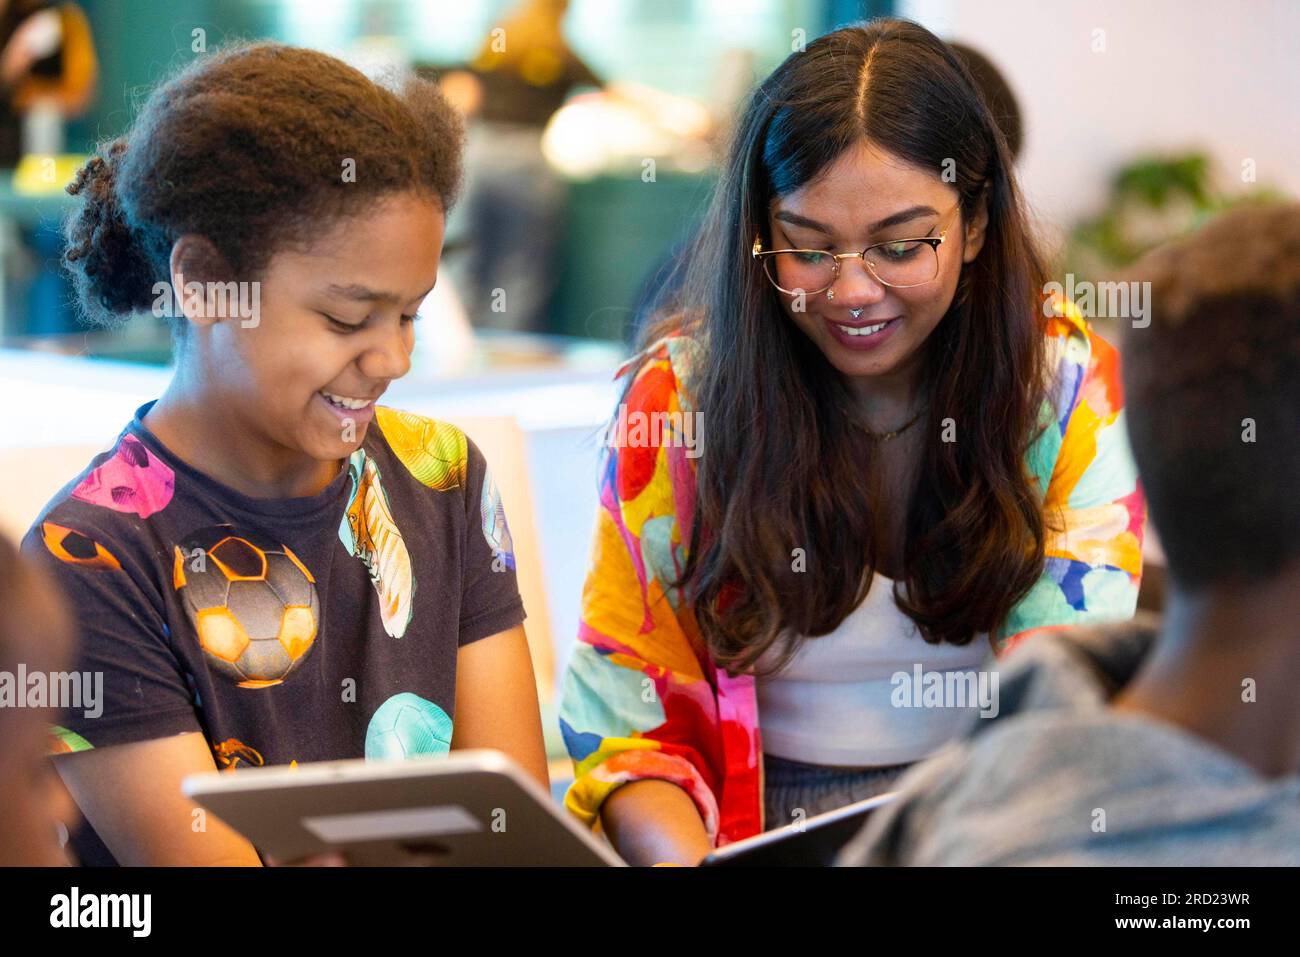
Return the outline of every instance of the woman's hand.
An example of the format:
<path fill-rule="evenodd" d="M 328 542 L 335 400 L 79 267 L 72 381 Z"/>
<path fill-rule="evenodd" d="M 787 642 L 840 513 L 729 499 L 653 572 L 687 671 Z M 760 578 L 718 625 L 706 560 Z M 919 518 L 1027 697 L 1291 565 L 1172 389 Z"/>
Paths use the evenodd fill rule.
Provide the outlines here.
<path fill-rule="evenodd" d="M 613 792 L 603 804 L 601 816 L 606 833 L 620 855 L 633 866 L 695 866 L 713 850 L 701 817 L 691 797 L 680 787 L 664 780 L 644 779 L 624 785 Z"/>

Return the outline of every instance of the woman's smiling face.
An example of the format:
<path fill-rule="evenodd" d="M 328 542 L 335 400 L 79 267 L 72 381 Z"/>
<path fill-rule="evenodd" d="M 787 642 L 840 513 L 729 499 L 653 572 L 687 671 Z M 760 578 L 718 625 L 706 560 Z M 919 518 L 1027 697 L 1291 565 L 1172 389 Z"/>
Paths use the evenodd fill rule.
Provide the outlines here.
<path fill-rule="evenodd" d="M 408 373 L 414 341 L 413 317 L 436 281 L 444 230 L 444 216 L 437 202 L 417 194 L 402 194 L 385 199 L 367 214 L 348 217 L 328 229 L 308 251 L 282 250 L 273 255 L 260 284 L 260 316 L 255 326 L 231 318 L 209 325 L 204 375 L 225 406 L 241 413 L 236 416 L 273 445 L 323 461 L 338 461 L 359 447 L 374 416 L 375 403 L 393 381 Z"/>
<path fill-rule="evenodd" d="M 902 288 L 883 285 L 874 278 L 860 258 L 842 260 L 831 298 L 823 291 L 800 298 L 777 292 L 790 319 L 813 341 L 837 370 L 862 386 L 874 378 L 911 374 L 920 359 L 922 346 L 948 310 L 954 296 L 963 262 L 973 260 L 983 242 L 984 215 L 968 225 L 960 215 L 957 191 L 937 174 L 913 165 L 863 140 L 840 155 L 822 174 L 798 190 L 772 200 L 769 206 L 769 231 L 773 249 L 791 248 L 824 250 L 836 253 L 859 252 L 869 245 L 890 240 L 937 236 L 946 227 L 946 239 L 938 248 L 938 276 L 927 284 Z M 880 330 L 867 336 L 849 332 L 883 324 Z"/>

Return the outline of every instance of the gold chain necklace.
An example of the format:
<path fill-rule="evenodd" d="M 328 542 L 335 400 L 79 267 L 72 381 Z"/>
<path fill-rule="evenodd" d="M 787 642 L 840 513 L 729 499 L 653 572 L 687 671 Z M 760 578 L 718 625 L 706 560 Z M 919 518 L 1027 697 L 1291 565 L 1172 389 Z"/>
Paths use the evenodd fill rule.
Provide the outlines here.
<path fill-rule="evenodd" d="M 885 442 L 897 436 L 915 424 L 928 409 L 928 405 L 922 407 L 920 411 L 904 424 L 896 429 L 882 433 L 877 433 L 865 428 L 863 430 L 872 441 Z"/>

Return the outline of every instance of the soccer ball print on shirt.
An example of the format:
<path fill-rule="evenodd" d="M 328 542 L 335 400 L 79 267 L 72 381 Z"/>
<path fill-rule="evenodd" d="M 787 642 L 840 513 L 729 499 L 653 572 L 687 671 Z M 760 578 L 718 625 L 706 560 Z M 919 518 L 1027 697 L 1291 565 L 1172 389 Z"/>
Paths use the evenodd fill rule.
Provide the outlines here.
<path fill-rule="evenodd" d="M 246 688 L 260 688 L 279 684 L 300 665 L 315 644 L 320 618 L 320 603 L 312 574 L 287 546 L 222 525 L 194 531 L 175 549 L 173 581 L 209 665 Z"/>

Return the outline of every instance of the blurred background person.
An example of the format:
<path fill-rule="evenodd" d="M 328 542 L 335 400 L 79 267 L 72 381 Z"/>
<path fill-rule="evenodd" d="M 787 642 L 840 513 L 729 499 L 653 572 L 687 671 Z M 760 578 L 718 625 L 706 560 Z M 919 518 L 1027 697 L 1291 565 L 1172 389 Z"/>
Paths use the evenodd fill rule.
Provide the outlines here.
<path fill-rule="evenodd" d="M 86 113 L 96 96 L 98 65 L 90 23 L 78 5 L 47 0 L 0 0 L 0 168 L 14 171 L 14 190 L 27 196 L 42 196 L 58 192 L 70 174 L 71 164 L 58 158 L 64 153 L 67 122 Z M 43 268 L 58 259 L 63 239 L 56 222 L 44 217 L 22 217 L 6 241 L 0 241 L 0 268 L 31 280 L 27 292 L 33 332 L 62 333 L 75 329 L 75 320 L 66 305 L 71 293 L 58 269 Z M 0 279 L 0 296 L 6 285 Z M 0 314 L 0 332 L 5 328 Z"/>
<path fill-rule="evenodd" d="M 1018 161 L 1023 141 L 1023 117 L 1017 100 L 1008 80 L 992 61 L 978 50 L 966 43 L 953 42 L 949 44 L 969 70 L 997 125 L 1004 136 L 1012 159 Z"/>
<path fill-rule="evenodd" d="M 0 5 L 0 94 L 5 108 L 0 113 L 0 166 L 14 167 L 24 152 L 57 153 L 63 149 L 61 120 L 81 114 L 89 105 L 95 92 L 97 61 L 88 20 L 77 5 L 39 0 L 1 0 Z M 22 144 L 22 121 L 35 114 L 54 130 L 29 133 L 39 141 Z"/>
<path fill-rule="evenodd" d="M 554 290 L 565 205 L 564 181 L 543 155 L 542 138 L 547 125 L 575 88 L 600 87 L 602 82 L 566 42 L 562 25 L 570 0 L 522 0 L 492 31 L 468 69 L 444 77 L 443 88 L 471 121 L 468 132 L 464 205 L 455 218 L 464 237 L 459 257 L 454 250 L 447 261 L 474 325 L 528 332 L 545 331 L 548 308 Z"/>

